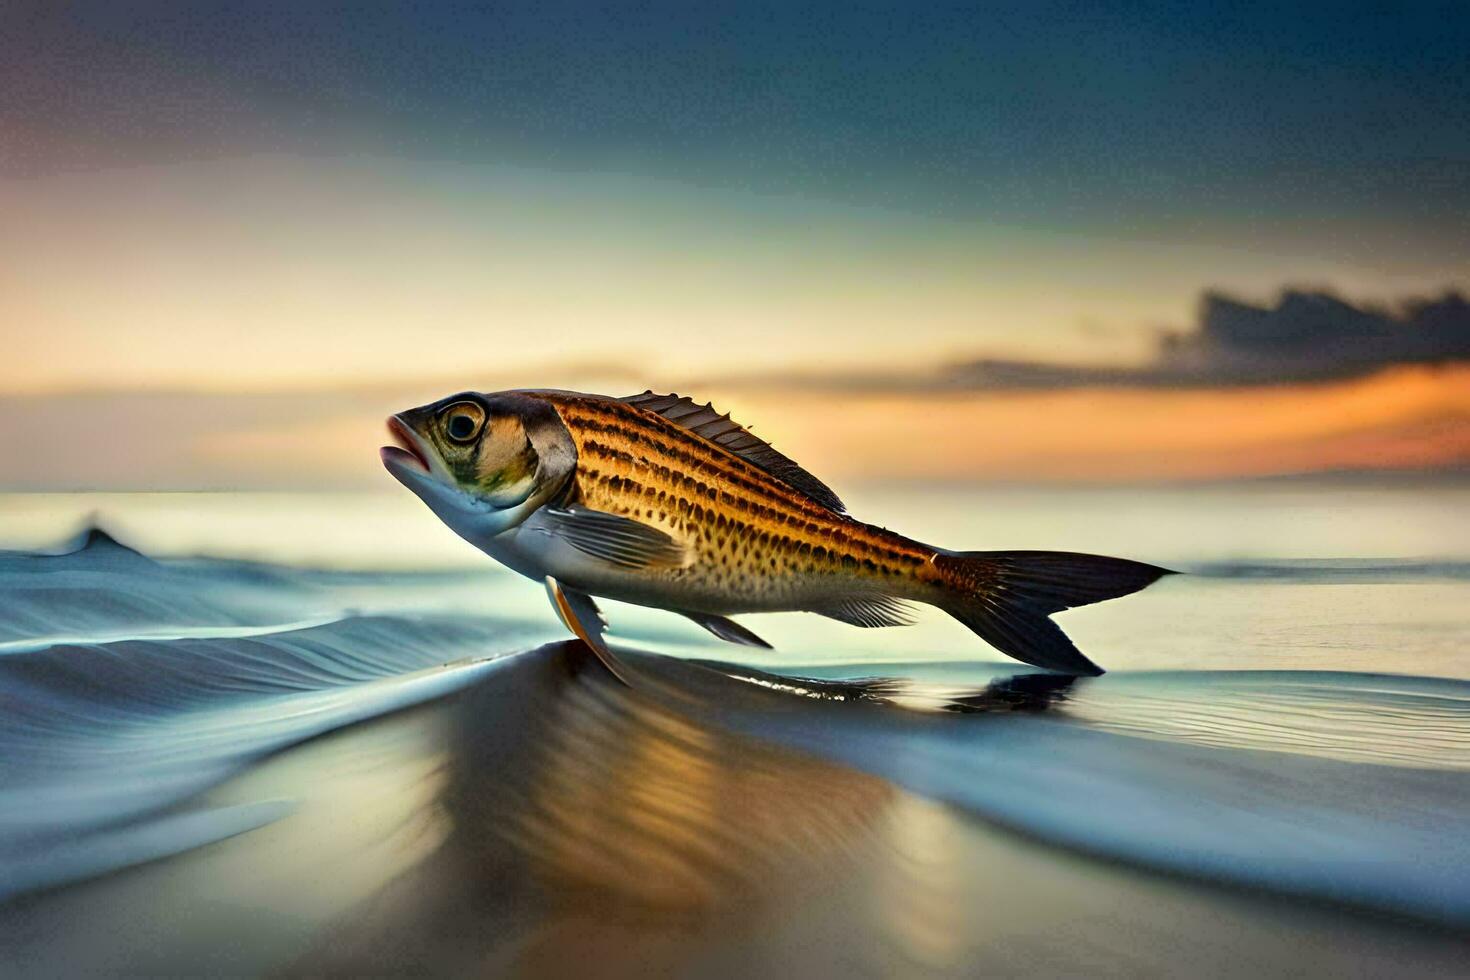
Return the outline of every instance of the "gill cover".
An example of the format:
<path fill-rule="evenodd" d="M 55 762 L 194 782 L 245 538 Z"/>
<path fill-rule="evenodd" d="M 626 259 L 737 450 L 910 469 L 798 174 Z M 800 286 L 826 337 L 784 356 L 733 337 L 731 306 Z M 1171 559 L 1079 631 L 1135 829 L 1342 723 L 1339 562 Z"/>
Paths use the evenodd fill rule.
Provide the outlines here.
<path fill-rule="evenodd" d="M 575 445 L 556 411 L 548 404 L 524 395 L 464 393 L 398 414 L 389 424 L 426 465 L 416 467 L 385 460 L 391 473 L 424 501 L 427 506 L 459 535 L 477 546 L 520 524 L 544 504 L 556 500 L 568 484 L 577 463 Z"/>

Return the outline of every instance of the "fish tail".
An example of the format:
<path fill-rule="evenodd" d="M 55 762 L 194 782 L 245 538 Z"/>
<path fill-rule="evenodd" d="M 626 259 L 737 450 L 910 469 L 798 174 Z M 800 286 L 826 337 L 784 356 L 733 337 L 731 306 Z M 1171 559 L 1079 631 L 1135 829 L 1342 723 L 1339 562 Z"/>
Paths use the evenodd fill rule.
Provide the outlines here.
<path fill-rule="evenodd" d="M 1006 655 L 1032 665 L 1076 675 L 1101 675 L 1104 671 L 1082 654 L 1049 616 L 1061 610 L 1127 595 L 1145 587 L 1172 571 L 1157 566 L 1124 559 L 1075 553 L 1038 551 L 940 552 L 932 559 L 945 590 L 936 604 Z"/>

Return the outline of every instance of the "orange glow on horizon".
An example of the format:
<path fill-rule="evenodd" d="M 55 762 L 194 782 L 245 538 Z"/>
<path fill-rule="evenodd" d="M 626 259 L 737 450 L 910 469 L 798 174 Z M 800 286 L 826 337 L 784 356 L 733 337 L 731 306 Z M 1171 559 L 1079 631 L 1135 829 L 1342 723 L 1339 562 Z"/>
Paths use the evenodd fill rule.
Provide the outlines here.
<path fill-rule="evenodd" d="M 764 428 L 814 469 L 872 481 L 913 479 L 1110 481 L 1204 479 L 1349 469 L 1430 468 L 1470 463 L 1470 365 L 1439 369 L 1403 367 L 1363 379 L 1328 384 L 1205 390 L 1078 390 L 923 396 L 855 396 L 838 400 L 799 395 L 743 399 L 750 414 L 772 419 Z"/>
<path fill-rule="evenodd" d="M 836 482 L 949 481 L 1125 482 L 1159 480 L 1199 480 L 1350 469 L 1426 469 L 1470 463 L 1470 367 L 1396 369 L 1367 378 L 1330 384 L 1210 390 L 1088 390 L 919 395 L 815 394 L 798 390 L 700 391 L 823 478 Z M 282 483 L 376 486 L 383 482 L 374 450 L 382 440 L 382 416 L 367 411 L 325 419 L 314 418 L 210 436 L 194 448 L 203 466 L 247 483 L 273 472 Z"/>

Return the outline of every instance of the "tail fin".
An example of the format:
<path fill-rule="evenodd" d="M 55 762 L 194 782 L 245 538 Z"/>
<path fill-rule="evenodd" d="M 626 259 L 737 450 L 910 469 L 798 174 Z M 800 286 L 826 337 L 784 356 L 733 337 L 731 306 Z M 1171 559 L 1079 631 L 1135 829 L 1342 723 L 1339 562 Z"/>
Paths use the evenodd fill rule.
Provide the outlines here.
<path fill-rule="evenodd" d="M 1025 663 L 1071 674 L 1098 675 L 1104 671 L 1081 653 L 1049 616 L 1058 611 L 1134 593 L 1172 571 L 1132 560 L 1065 552 L 1010 551 L 939 553 L 934 565 L 945 575 L 953 594 L 938 605 L 1000 651 Z"/>

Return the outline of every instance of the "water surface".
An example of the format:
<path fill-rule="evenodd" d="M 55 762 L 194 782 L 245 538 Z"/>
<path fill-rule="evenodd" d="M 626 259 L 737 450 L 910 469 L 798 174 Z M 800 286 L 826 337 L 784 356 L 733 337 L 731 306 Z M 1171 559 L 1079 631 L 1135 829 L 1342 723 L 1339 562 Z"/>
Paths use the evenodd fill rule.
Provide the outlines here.
<path fill-rule="evenodd" d="M 10 975 L 480 972 L 726 975 L 852 972 L 862 975 L 1242 973 L 1459 974 L 1470 951 L 1470 566 L 1464 489 L 1268 487 L 1173 491 L 960 491 L 853 495 L 855 512 L 950 547 L 1073 547 L 1157 561 L 1186 571 L 1134 597 L 1062 615 L 1067 631 L 1110 673 L 1073 682 L 1006 661 L 942 616 L 907 629 L 861 631 L 805 615 L 747 618 L 778 653 L 725 646 L 671 615 L 608 603 L 614 638 L 638 679 L 629 690 L 563 637 L 538 587 L 477 558 L 410 501 L 377 496 L 105 495 L 0 497 L 0 504 L 0 724 L 0 968 Z M 92 519 L 115 534 L 76 535 Z"/>

